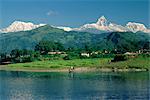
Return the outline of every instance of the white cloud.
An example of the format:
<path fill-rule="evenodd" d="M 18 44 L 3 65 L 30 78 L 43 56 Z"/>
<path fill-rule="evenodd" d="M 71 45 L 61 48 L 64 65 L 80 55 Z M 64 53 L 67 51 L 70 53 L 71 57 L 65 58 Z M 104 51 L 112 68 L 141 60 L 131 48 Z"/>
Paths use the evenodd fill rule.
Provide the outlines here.
<path fill-rule="evenodd" d="M 58 14 L 58 12 L 51 10 L 50 10 L 45 14 L 49 16 L 56 15 Z"/>

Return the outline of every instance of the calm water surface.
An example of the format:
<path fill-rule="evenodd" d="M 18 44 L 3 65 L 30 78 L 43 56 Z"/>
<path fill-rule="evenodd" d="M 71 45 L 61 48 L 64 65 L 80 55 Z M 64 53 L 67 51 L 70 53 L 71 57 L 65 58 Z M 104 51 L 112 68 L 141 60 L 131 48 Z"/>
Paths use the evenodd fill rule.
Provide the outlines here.
<path fill-rule="evenodd" d="M 113 73 L 109 72 L 109 73 L 96 72 L 84 73 L 47 73 L 25 72 L 18 72 L 4 71 L 0 71 L 0 100 L 149 100 L 150 90 L 149 92 L 150 87 L 149 82 L 150 82 L 149 77 L 149 73 L 147 72 L 139 72 Z"/>

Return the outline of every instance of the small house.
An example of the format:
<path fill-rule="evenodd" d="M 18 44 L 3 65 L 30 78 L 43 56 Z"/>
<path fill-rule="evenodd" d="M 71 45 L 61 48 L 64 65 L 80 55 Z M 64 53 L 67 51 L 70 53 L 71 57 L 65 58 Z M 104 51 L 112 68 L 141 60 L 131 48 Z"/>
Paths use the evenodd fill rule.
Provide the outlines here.
<path fill-rule="evenodd" d="M 81 56 L 90 57 L 90 54 L 88 53 L 81 53 Z"/>

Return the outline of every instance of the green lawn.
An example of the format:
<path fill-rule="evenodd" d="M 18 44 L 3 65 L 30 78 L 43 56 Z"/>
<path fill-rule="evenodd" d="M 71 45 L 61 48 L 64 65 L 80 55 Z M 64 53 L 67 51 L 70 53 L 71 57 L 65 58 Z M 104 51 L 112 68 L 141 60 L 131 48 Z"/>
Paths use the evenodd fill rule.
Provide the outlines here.
<path fill-rule="evenodd" d="M 127 68 L 139 68 L 150 69 L 150 58 L 146 57 L 147 58 L 141 57 L 136 58 L 128 59 L 127 61 L 113 62 L 109 63 L 111 60 L 111 58 L 103 58 L 87 59 L 82 59 L 66 60 L 57 60 L 41 61 L 37 61 L 29 63 L 22 63 L 12 64 L 8 65 L 8 67 L 15 68 L 27 68 L 25 69 L 34 68 L 40 68 L 47 69 L 51 68 L 55 69 L 58 68 L 56 69 L 60 68 L 59 69 L 67 68 L 72 66 L 77 67 L 88 67 L 105 68 L 122 68 L 120 69 Z"/>
<path fill-rule="evenodd" d="M 108 61 L 112 59 L 109 58 L 103 58 L 99 59 L 82 59 L 66 60 L 57 60 L 41 61 L 37 61 L 29 63 L 20 63 L 7 65 L 10 67 L 23 67 L 38 68 L 66 68 L 71 66 L 78 67 L 96 67 L 103 64 L 108 62 Z"/>
<path fill-rule="evenodd" d="M 126 61 L 114 62 L 109 63 L 111 64 L 106 64 L 106 63 L 102 66 L 110 68 L 109 67 L 123 68 L 143 68 L 150 69 L 150 58 L 146 57 L 138 57 L 136 58 L 132 58 L 131 60 L 131 58 Z"/>

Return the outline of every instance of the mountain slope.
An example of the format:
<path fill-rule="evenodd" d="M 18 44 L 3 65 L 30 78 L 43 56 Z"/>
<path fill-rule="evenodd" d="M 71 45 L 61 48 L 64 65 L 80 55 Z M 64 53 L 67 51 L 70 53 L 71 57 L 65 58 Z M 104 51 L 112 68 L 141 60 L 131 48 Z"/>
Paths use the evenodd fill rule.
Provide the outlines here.
<path fill-rule="evenodd" d="M 0 52 L 10 52 L 11 50 L 16 48 L 21 49 L 33 49 L 36 44 L 37 43 L 41 40 L 48 40 L 57 42 L 61 42 L 63 44 L 67 47 L 70 46 L 70 47 L 74 47 L 78 46 L 81 47 L 84 42 L 91 42 L 91 39 L 93 35 L 89 33 L 83 32 L 74 32 L 76 31 L 67 32 L 60 29 L 54 28 L 48 25 L 44 26 L 43 26 L 30 31 L 14 32 L 9 33 L 5 34 L 1 34 L 0 37 Z"/>
<path fill-rule="evenodd" d="M 34 49 L 34 47 L 39 41 L 44 40 L 48 40 L 62 43 L 66 48 L 71 47 L 78 48 L 82 48 L 86 45 L 90 45 L 89 46 L 99 50 L 107 49 L 110 50 L 116 49 L 127 50 L 137 50 L 144 47 L 144 46 L 147 42 L 149 44 L 150 37 L 149 34 L 144 33 L 140 32 L 135 33 L 129 32 L 110 32 L 99 34 L 94 34 L 86 32 L 81 32 L 71 31 L 67 32 L 61 29 L 55 28 L 48 25 L 46 25 L 29 31 L 15 32 L 13 32 L 5 34 L 5 33 L 0 35 L 0 52 L 9 52 L 14 49 Z"/>
<path fill-rule="evenodd" d="M 138 33 L 124 32 L 114 32 L 110 33 L 103 41 L 105 41 L 101 44 L 104 45 L 109 45 L 104 47 L 108 47 L 104 49 L 111 49 L 109 50 L 114 49 L 112 50 L 117 49 L 125 51 L 134 51 L 145 48 L 146 47 L 150 47 L 146 44 L 148 43 L 149 45 L 150 36 L 150 35 L 149 35 L 145 33 L 137 32 Z"/>

